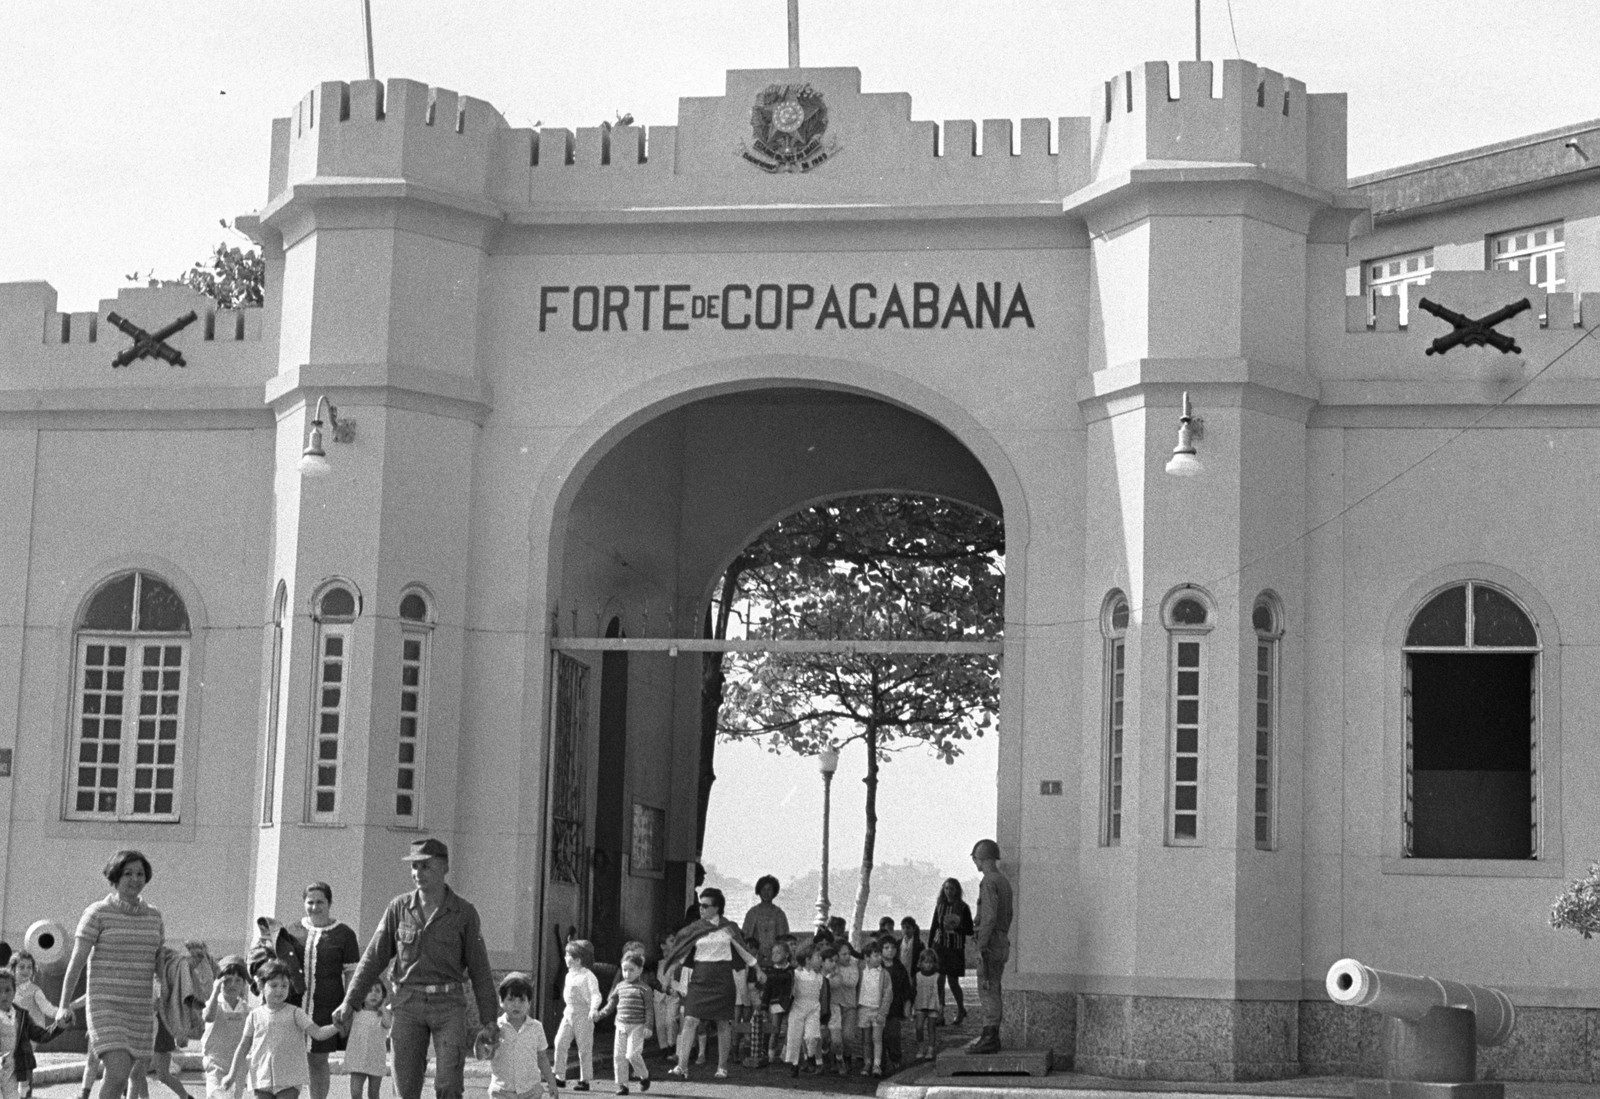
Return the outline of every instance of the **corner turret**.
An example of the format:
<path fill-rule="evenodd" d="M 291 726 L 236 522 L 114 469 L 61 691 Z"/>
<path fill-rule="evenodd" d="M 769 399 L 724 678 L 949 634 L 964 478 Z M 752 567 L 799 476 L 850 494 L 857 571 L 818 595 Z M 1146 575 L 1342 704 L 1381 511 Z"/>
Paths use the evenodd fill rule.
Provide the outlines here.
<path fill-rule="evenodd" d="M 1346 186 L 1346 97 L 1342 94 L 1308 94 L 1303 82 L 1243 60 L 1223 61 L 1221 96 L 1213 96 L 1213 63 L 1180 61 L 1176 83 L 1168 62 L 1150 62 L 1107 81 L 1091 95 L 1093 179 L 1098 183 L 1146 162 L 1252 164 L 1328 191 L 1342 192 Z"/>

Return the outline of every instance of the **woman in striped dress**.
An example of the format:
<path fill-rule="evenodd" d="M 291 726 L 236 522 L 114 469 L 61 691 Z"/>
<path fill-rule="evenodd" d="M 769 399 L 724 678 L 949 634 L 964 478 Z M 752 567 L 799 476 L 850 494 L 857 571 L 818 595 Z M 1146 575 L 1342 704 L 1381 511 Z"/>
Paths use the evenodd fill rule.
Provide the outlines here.
<path fill-rule="evenodd" d="M 121 850 L 106 865 L 104 872 L 114 891 L 88 907 L 81 918 L 62 988 L 72 990 L 87 966 L 86 1008 L 91 1049 L 106 1068 L 99 1099 L 118 1099 L 137 1063 L 148 1063 L 154 1053 L 155 1019 L 150 996 L 165 935 L 161 912 L 144 903 L 139 894 L 153 875 L 149 860 L 139 851 Z M 71 995 L 64 992 L 57 1022 L 69 1020 Z"/>

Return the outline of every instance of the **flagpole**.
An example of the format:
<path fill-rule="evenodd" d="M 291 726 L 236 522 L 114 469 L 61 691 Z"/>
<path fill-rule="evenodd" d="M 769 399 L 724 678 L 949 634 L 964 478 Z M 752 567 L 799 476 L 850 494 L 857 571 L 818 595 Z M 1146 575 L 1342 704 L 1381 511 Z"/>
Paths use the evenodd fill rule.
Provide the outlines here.
<path fill-rule="evenodd" d="M 1202 60 L 1201 43 L 1201 0 L 1195 0 L 1195 57 L 1196 61 Z"/>
<path fill-rule="evenodd" d="M 363 18 L 366 58 L 368 80 L 375 80 L 375 72 L 373 42 L 371 14 L 371 0 L 361 0 Z"/>
<path fill-rule="evenodd" d="M 793 69 L 800 69 L 799 48 L 799 0 L 788 0 L 788 53 L 789 67 Z"/>

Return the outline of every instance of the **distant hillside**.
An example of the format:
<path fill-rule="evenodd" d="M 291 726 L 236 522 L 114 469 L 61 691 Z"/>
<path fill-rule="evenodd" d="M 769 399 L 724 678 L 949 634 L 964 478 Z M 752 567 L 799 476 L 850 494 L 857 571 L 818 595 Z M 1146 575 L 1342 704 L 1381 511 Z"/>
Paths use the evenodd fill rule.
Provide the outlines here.
<path fill-rule="evenodd" d="M 925 930 L 946 876 L 932 863 L 908 860 L 895 864 L 880 864 L 874 868 L 864 924 L 866 930 L 874 930 L 881 916 L 891 915 L 897 924 L 908 914 Z M 791 928 L 797 931 L 813 928 L 816 922 L 816 905 L 821 872 L 814 870 L 799 878 L 787 881 L 780 879 L 782 889 L 775 903 L 786 912 Z M 726 916 L 738 922 L 755 902 L 754 883 L 722 874 L 713 866 L 707 865 L 705 885 L 721 889 L 728 900 Z M 829 868 L 830 914 L 852 919 L 858 880 L 858 868 Z M 976 873 L 971 880 L 961 881 L 970 903 L 976 898 Z"/>

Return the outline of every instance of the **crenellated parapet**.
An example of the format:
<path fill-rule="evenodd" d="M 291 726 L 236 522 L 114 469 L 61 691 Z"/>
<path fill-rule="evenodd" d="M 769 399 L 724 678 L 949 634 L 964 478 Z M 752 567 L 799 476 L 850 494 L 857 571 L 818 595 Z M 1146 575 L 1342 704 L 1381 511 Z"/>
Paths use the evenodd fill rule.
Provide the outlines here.
<path fill-rule="evenodd" d="M 259 410 L 261 385 L 272 369 L 272 349 L 262 330 L 263 309 L 220 310 L 207 298 L 182 285 L 123 287 L 115 299 L 103 299 L 96 311 L 58 312 L 56 290 L 45 282 L 0 283 L 0 411 L 19 406 L 42 409 L 54 406 L 54 399 L 40 395 L 52 391 L 102 394 L 88 402 L 106 401 L 113 408 L 119 391 L 165 389 L 188 395 L 171 398 L 184 407 L 200 407 L 195 400 L 227 408 Z M 115 369 L 111 359 L 131 345 L 131 338 L 107 320 L 112 311 L 147 332 L 156 332 L 190 311 L 198 318 L 165 341 L 188 360 L 182 369 L 148 357 Z M 139 407 L 156 409 L 146 396 Z"/>
<path fill-rule="evenodd" d="M 1346 186 L 1346 103 L 1344 94 L 1308 94 L 1302 82 L 1243 60 L 1223 61 L 1220 94 L 1214 94 L 1213 63 L 1180 61 L 1175 74 L 1168 62 L 1150 62 L 1107 81 L 1091 95 L 1093 179 L 1106 180 L 1147 162 L 1254 165 L 1325 190 L 1342 192 Z"/>
<path fill-rule="evenodd" d="M 914 121 L 909 95 L 863 92 L 858 68 L 731 70 L 722 96 L 683 98 L 677 125 L 513 128 L 486 102 L 408 80 L 328 82 L 304 96 L 291 115 L 275 122 L 269 195 L 276 204 L 295 186 L 319 182 L 403 182 L 485 205 L 485 212 L 538 219 L 565 211 L 813 204 L 1008 206 L 1050 202 L 1149 162 L 1256 166 L 1326 191 L 1345 191 L 1345 96 L 1308 94 L 1303 83 L 1248 62 L 1231 60 L 1222 64 L 1220 94 L 1214 94 L 1211 62 L 1148 63 L 1096 88 L 1087 118 Z M 774 172 L 759 149 L 762 104 L 803 97 L 816 143 L 802 164 Z"/>
<path fill-rule="evenodd" d="M 1591 387 L 1600 380 L 1600 339 L 1592 331 L 1600 326 L 1600 293 L 1549 293 L 1529 285 L 1523 272 L 1481 271 L 1439 271 L 1424 286 L 1412 288 L 1406 323 L 1401 323 L 1398 297 L 1377 297 L 1375 316 L 1369 317 L 1366 298 L 1345 296 L 1343 324 L 1324 328 L 1325 338 L 1315 349 L 1312 371 L 1323 383 L 1325 402 L 1340 403 L 1359 393 L 1361 403 L 1478 403 L 1506 396 L 1502 389 L 1485 389 L 1478 383 L 1517 386 L 1549 368 L 1535 387 L 1517 397 L 1519 401 L 1535 403 L 1572 397 L 1575 380 Z M 1520 350 L 1505 355 L 1491 348 L 1459 345 L 1440 355 L 1427 353 L 1434 340 L 1452 332 L 1451 324 L 1418 308 L 1422 297 L 1470 319 L 1480 318 L 1525 297 L 1530 307 L 1497 325 L 1494 330 L 1513 339 Z M 1585 401 L 1600 398 L 1600 392 L 1586 391 Z"/>
<path fill-rule="evenodd" d="M 991 206 L 1050 203 L 1088 181 L 1089 120 L 1084 118 L 965 121 L 913 121 L 907 94 L 861 92 L 859 69 L 730 71 L 724 96 L 682 99 L 678 125 L 512 129 L 492 106 L 475 99 L 408 80 L 327 82 L 305 96 L 289 117 L 275 120 L 269 186 L 269 213 L 306 184 L 408 186 L 489 215 L 539 218 L 568 211 L 807 203 L 930 206 L 944 204 Z M 754 109 L 773 90 L 798 94 L 805 89 L 823 109 L 816 148 L 802 170 L 769 172 L 751 152 L 757 140 Z"/>
<path fill-rule="evenodd" d="M 498 111 L 483 101 L 406 79 L 325 82 L 306 94 L 289 117 L 274 120 L 269 178 L 269 202 L 282 196 L 289 187 L 315 180 L 374 180 L 403 181 L 458 195 L 478 197 L 488 194 L 491 166 L 497 162 L 506 123 Z"/>

